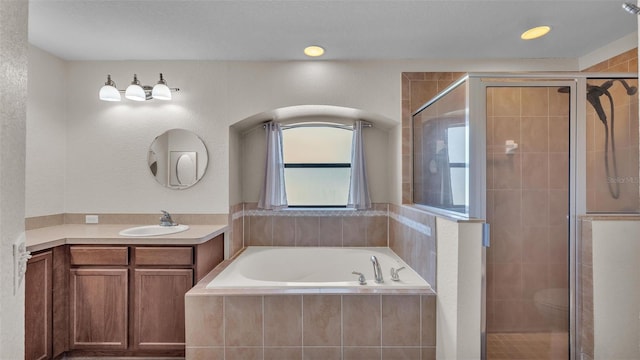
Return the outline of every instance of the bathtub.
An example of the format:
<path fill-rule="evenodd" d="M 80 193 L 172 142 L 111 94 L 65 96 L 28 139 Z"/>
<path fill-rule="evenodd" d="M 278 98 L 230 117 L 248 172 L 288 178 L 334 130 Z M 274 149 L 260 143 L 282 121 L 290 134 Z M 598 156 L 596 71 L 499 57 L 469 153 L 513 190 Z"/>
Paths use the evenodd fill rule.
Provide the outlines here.
<path fill-rule="evenodd" d="M 206 289 L 286 289 L 290 291 L 298 289 L 302 292 L 306 289 L 341 289 L 364 290 L 368 289 L 381 291 L 388 290 L 415 290 L 419 292 L 431 289 L 430 285 L 389 248 L 299 247 L 268 247 L 256 246 L 247 248 L 206 285 Z M 374 281 L 374 274 L 371 255 L 376 255 L 385 281 L 379 284 Z M 399 272 L 400 281 L 391 281 L 391 268 L 397 268 L 406 267 Z M 352 274 L 353 271 L 363 273 L 367 281 L 366 285 L 359 284 L 357 275 Z"/>

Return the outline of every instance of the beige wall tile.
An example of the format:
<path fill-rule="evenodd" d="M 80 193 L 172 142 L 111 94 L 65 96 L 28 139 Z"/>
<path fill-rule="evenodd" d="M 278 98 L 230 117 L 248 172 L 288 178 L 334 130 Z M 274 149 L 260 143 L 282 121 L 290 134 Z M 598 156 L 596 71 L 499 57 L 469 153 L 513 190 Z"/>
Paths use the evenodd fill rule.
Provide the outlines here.
<path fill-rule="evenodd" d="M 421 350 L 421 360 L 436 360 L 436 347 L 434 346 L 432 347 L 423 347 Z"/>
<path fill-rule="evenodd" d="M 224 346 L 223 325 L 223 297 L 207 296 L 185 296 L 185 314 L 186 346 Z"/>
<path fill-rule="evenodd" d="M 369 296 L 351 295 L 342 296 L 343 302 L 343 346 L 380 346 L 381 342 L 381 300 L 380 296 L 368 295 Z"/>
<path fill-rule="evenodd" d="M 388 296 L 382 296 L 382 346 L 420 346 L 421 337 L 420 332 L 421 325 L 420 312 L 421 303 L 419 295 L 392 295 Z"/>
<path fill-rule="evenodd" d="M 319 225 L 319 221 L 318 217 L 296 217 L 295 224 L 296 246 L 318 246 Z"/>
<path fill-rule="evenodd" d="M 420 359 L 421 355 L 421 347 L 406 348 L 398 347 L 391 348 L 383 347 L 382 350 L 382 360 L 409 360 Z"/>
<path fill-rule="evenodd" d="M 494 189 L 518 189 L 522 187 L 522 155 L 518 153 L 510 154 L 498 153 L 492 155 L 493 161 L 492 169 L 493 175 L 493 185 Z"/>
<path fill-rule="evenodd" d="M 264 296 L 264 338 L 265 346 L 302 346 L 302 296 L 298 295 L 283 296 Z"/>
<path fill-rule="evenodd" d="M 334 216 L 328 216 L 319 218 L 319 237 L 318 241 L 320 246 L 342 246 L 342 217 Z"/>
<path fill-rule="evenodd" d="M 303 306 L 304 310 L 303 327 L 303 340 L 305 346 L 337 346 L 341 344 L 342 335 L 341 328 L 342 310 L 341 297 L 332 295 L 312 295 L 308 296 L 303 296 Z"/>
<path fill-rule="evenodd" d="M 303 350 L 303 360 L 342 360 L 342 351 L 341 347 L 305 347 Z"/>
<path fill-rule="evenodd" d="M 274 216 L 273 219 L 273 246 L 295 246 L 295 217 L 285 216 Z"/>
<path fill-rule="evenodd" d="M 519 88 L 501 87 L 497 87 L 493 89 L 493 116 L 520 116 L 520 106 L 521 96 Z"/>
<path fill-rule="evenodd" d="M 270 246 L 273 244 L 272 233 L 272 216 L 248 216 L 244 218 L 248 220 L 249 228 L 248 241 L 247 246 Z M 246 235 L 244 239 L 247 239 Z"/>
<path fill-rule="evenodd" d="M 538 291 L 549 288 L 549 283 L 547 278 L 545 275 L 548 264 L 544 263 L 535 263 L 531 264 L 522 264 L 523 288 L 523 298 L 530 301 L 534 301 L 534 296 Z"/>
<path fill-rule="evenodd" d="M 522 117 L 521 122 L 522 137 L 518 149 L 521 153 L 537 152 L 547 152 L 549 144 L 549 121 L 547 116 L 539 116 L 535 117 Z"/>
<path fill-rule="evenodd" d="M 225 360 L 263 360 L 263 347 L 228 347 L 228 345 L 225 349 Z"/>
<path fill-rule="evenodd" d="M 522 103 L 521 104 L 521 116 L 547 116 L 549 107 L 549 89 L 546 87 L 520 87 Z"/>
<path fill-rule="evenodd" d="M 343 246 L 366 246 L 366 218 L 362 216 L 355 216 L 351 217 L 343 217 Z"/>
<path fill-rule="evenodd" d="M 494 279 L 495 283 L 494 288 L 494 295 L 496 300 L 504 300 L 521 299 L 523 291 L 522 276 L 522 265 L 518 263 L 501 264 L 497 263 L 494 266 Z"/>
<path fill-rule="evenodd" d="M 387 236 L 388 230 L 388 216 L 373 216 L 371 217 L 366 217 L 366 238 L 367 246 L 379 247 L 384 246 L 388 246 Z"/>
<path fill-rule="evenodd" d="M 224 300 L 225 328 L 225 344 L 227 347 L 232 346 L 263 346 L 263 298 L 260 296 L 226 296 Z"/>
<path fill-rule="evenodd" d="M 522 220 L 524 226 L 548 226 L 549 222 L 549 194 L 547 190 L 524 190 L 522 193 Z"/>
<path fill-rule="evenodd" d="M 549 229 L 546 227 L 523 227 L 522 238 L 523 244 L 522 259 L 523 263 L 542 263 L 547 262 L 548 256 L 548 247 Z"/>
<path fill-rule="evenodd" d="M 302 360 L 302 347 L 274 347 L 272 348 L 264 348 L 264 360 Z"/>
<path fill-rule="evenodd" d="M 191 360 L 224 360 L 224 347 L 191 347 L 187 346 L 185 350 L 185 358 Z"/>
<path fill-rule="evenodd" d="M 525 189 L 547 189 L 549 186 L 549 157 L 548 153 L 524 153 L 522 156 L 522 187 Z"/>
<path fill-rule="evenodd" d="M 421 299 L 421 304 L 422 308 L 421 311 L 422 333 L 422 346 L 436 346 L 436 308 L 437 296 L 427 296 L 423 295 Z"/>
<path fill-rule="evenodd" d="M 380 359 L 381 353 L 381 349 L 378 347 L 345 347 L 343 350 L 343 360 L 363 360 Z"/>

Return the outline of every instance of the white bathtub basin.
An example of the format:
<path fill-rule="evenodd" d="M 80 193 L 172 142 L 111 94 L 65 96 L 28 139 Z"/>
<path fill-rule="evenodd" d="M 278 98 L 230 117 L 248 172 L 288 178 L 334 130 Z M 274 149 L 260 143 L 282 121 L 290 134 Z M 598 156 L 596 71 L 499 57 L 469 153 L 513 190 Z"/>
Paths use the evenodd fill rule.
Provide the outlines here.
<path fill-rule="evenodd" d="M 402 289 L 429 290 L 431 286 L 389 248 L 357 248 L 307 247 L 268 247 L 256 246 L 249 247 L 206 286 L 210 289 L 248 288 L 269 289 L 349 288 Z M 385 283 L 375 283 L 371 255 L 376 255 L 381 267 Z M 400 281 L 391 281 L 390 276 L 390 268 L 406 267 L 400 273 Z M 359 285 L 358 276 L 351 273 L 357 271 L 365 274 L 367 285 Z"/>
<path fill-rule="evenodd" d="M 188 225 L 179 224 L 181 225 L 170 226 L 166 226 L 154 225 L 134 227 L 122 230 L 119 233 L 120 236 L 131 237 L 140 237 L 159 236 L 173 234 L 185 231 L 189 229 Z"/>

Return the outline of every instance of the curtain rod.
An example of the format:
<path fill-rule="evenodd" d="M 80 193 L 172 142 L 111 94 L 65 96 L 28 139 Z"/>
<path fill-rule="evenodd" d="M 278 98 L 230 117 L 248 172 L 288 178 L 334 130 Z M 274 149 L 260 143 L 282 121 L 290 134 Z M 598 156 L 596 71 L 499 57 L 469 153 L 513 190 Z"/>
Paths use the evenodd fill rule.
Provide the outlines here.
<path fill-rule="evenodd" d="M 333 123 L 324 123 L 316 122 L 314 123 L 303 123 L 288 125 L 281 125 L 282 130 L 301 127 L 327 127 L 343 129 L 348 130 L 353 130 L 353 125 L 345 125 Z M 367 121 L 362 120 L 363 122 L 363 127 L 373 127 L 373 124 Z M 261 126 L 264 128 L 266 127 L 266 123 Z"/>

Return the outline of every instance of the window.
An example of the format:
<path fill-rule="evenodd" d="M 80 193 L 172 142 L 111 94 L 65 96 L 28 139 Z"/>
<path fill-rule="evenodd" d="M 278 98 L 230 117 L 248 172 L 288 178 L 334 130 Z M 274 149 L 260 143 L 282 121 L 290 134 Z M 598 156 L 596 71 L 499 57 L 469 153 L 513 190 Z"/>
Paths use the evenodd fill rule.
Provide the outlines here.
<path fill-rule="evenodd" d="M 339 125 L 321 123 L 319 124 L 309 124 L 295 125 L 283 128 L 283 154 L 285 166 L 285 183 L 289 207 L 345 207 L 348 200 L 349 186 L 351 171 L 351 149 L 353 132 L 350 127 L 343 127 Z"/>

